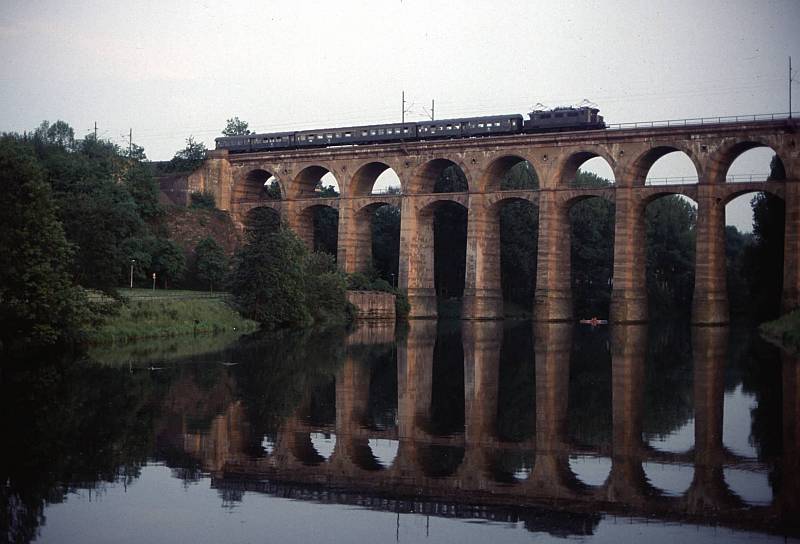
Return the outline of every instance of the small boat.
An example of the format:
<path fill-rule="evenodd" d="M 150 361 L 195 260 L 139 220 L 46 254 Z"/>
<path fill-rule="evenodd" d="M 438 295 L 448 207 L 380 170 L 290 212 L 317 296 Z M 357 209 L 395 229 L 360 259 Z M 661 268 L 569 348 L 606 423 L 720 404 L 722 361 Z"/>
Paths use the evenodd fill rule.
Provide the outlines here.
<path fill-rule="evenodd" d="M 590 319 L 583 319 L 579 320 L 579 323 L 589 325 L 593 327 L 600 325 L 607 325 L 608 321 L 604 319 L 598 319 L 597 317 L 593 317 Z"/>

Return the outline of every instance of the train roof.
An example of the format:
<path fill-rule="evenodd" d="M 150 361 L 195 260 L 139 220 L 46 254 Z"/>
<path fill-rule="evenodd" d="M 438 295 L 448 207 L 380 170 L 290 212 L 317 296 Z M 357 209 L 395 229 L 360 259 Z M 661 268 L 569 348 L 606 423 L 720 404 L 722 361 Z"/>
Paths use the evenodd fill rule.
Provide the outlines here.
<path fill-rule="evenodd" d="M 293 135 L 296 131 L 286 131 L 282 132 L 258 133 L 253 132 L 249 134 L 216 137 L 215 140 L 222 140 L 236 138 L 248 138 L 252 137 L 273 136 L 288 136 Z"/>
<path fill-rule="evenodd" d="M 483 116 L 440 119 L 421 121 L 417 122 L 417 124 L 429 124 L 452 123 L 460 123 L 473 121 L 502 119 L 513 118 L 522 118 L 522 114 L 516 114 L 495 115 Z"/>

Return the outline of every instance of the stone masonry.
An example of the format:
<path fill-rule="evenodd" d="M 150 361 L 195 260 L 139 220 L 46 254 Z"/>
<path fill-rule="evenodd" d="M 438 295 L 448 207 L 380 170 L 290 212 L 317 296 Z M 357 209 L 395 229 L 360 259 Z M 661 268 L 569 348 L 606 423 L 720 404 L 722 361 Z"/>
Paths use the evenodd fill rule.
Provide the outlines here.
<path fill-rule="evenodd" d="M 616 203 L 614 264 L 611 319 L 616 322 L 642 322 L 648 319 L 645 285 L 644 209 L 659 196 L 682 194 L 698 203 L 695 288 L 692 321 L 702 325 L 728 322 L 724 243 L 725 205 L 738 195 L 761 190 L 781 197 L 786 205 L 783 304 L 787 310 L 800 305 L 800 155 L 797 144 L 797 121 L 784 120 L 539 134 L 234 154 L 215 150 L 189 180 L 190 190 L 213 191 L 219 208 L 230 211 L 240 226 L 248 212 L 257 207 L 272 207 L 307 243 L 313 243 L 313 207 L 326 206 L 339 210 L 338 262 L 346 272 L 364 271 L 371 263 L 370 219 L 375 208 L 392 204 L 402 211 L 398 285 L 408 292 L 412 318 L 436 317 L 433 252 L 433 214 L 442 202 L 455 202 L 468 210 L 468 225 L 463 319 L 498 319 L 503 315 L 499 265 L 499 211 L 506 203 L 523 200 L 539 204 L 538 264 L 534 314 L 539 321 L 571 321 L 569 208 L 576 202 L 595 196 Z M 778 181 L 759 180 L 737 183 L 725 181 L 729 167 L 741 153 L 755 147 L 769 147 L 781 158 L 787 179 Z M 674 150 L 684 152 L 696 166 L 699 183 L 672 185 L 644 185 L 648 171 L 655 161 Z M 607 188 L 574 188 L 569 185 L 580 165 L 595 156 L 605 159 L 615 175 L 615 184 Z M 508 169 L 527 160 L 539 175 L 539 190 L 500 190 L 499 182 Z M 433 193 L 433 185 L 442 170 L 456 164 L 468 180 L 469 191 L 460 193 Z M 377 177 L 389 167 L 399 176 L 402 194 L 370 194 Z M 328 171 L 336 177 L 341 193 L 339 198 L 314 198 L 314 186 Z M 267 200 L 262 197 L 264 181 L 273 176 L 280 184 L 282 200 Z"/>

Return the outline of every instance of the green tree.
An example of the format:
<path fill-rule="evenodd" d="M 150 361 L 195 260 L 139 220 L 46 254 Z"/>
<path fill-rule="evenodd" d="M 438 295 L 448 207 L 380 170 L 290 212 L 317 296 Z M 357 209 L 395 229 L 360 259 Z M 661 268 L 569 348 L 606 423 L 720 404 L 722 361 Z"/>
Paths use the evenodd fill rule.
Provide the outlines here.
<path fill-rule="evenodd" d="M 379 207 L 374 213 L 371 224 L 372 238 L 372 248 L 373 266 L 377 274 L 383 279 L 393 285 L 397 285 L 399 260 L 400 226 L 400 209 L 395 206 L 388 205 Z"/>
<path fill-rule="evenodd" d="M 467 222 L 467 210 L 461 205 L 451 202 L 444 202 L 439 204 L 434 213 L 434 272 L 437 295 L 443 297 L 461 297 L 463 293 L 465 273 Z M 444 169 L 434 184 L 434 192 L 462 192 L 468 190 L 467 180 L 460 168 L 452 164 Z"/>
<path fill-rule="evenodd" d="M 114 183 L 112 179 L 86 177 L 75 181 L 58 193 L 60 215 L 68 238 L 76 247 L 73 271 L 75 280 L 82 285 L 112 292 L 119 284 L 120 270 L 126 270 L 130 257 L 122 252 L 125 240 L 142 232 L 143 224 L 135 202 L 123 186 Z"/>
<path fill-rule="evenodd" d="M 522 201 L 514 201 L 504 205 L 500 210 L 501 278 L 504 299 L 528 311 L 532 308 L 536 277 L 538 238 L 538 204 Z M 508 170 L 500 183 L 500 189 L 538 189 L 539 185 L 536 173 L 528 162 L 521 162 Z"/>
<path fill-rule="evenodd" d="M 57 215 L 50 189 L 44 180 L 44 173 L 29 147 L 5 136 L 0 141 L 0 183 L 4 195 L 0 202 L 0 319 L 0 341 L 3 351 L 8 353 L 16 347 L 53 343 L 76 334 L 90 316 L 88 303 L 82 290 L 71 285 L 69 269 L 72 253 Z"/>
<path fill-rule="evenodd" d="M 749 307 L 754 308 L 756 319 L 763 320 L 777 317 L 782 309 L 781 305 L 783 286 L 783 270 L 786 209 L 783 199 L 769 193 L 762 192 L 755 195 L 751 201 L 753 212 L 753 228 L 754 244 L 746 250 L 743 260 L 743 266 L 750 288 L 751 302 Z M 771 159 L 769 180 L 785 180 L 786 176 L 784 165 L 778 156 L 774 155 Z"/>
<path fill-rule="evenodd" d="M 250 318 L 259 322 L 266 328 L 277 328 L 285 326 L 303 326 L 309 324 L 311 317 L 306 306 L 304 289 L 305 285 L 304 263 L 307 251 L 300 239 L 286 227 L 273 231 L 252 230 L 248 233 L 246 242 L 236 253 L 229 283 L 230 289 L 243 313 Z"/>
<path fill-rule="evenodd" d="M 234 116 L 234 117 L 227 120 L 225 129 L 223 129 L 222 134 L 226 136 L 247 135 L 251 133 L 249 129 L 248 130 L 249 124 L 248 123 L 239 119 L 238 116 Z"/>
<path fill-rule="evenodd" d="M 648 296 L 651 306 L 667 312 L 686 312 L 691 308 L 694 280 L 696 210 L 689 202 L 677 196 L 669 196 L 658 199 L 647 206 L 645 217 L 647 242 L 647 284 Z"/>
<path fill-rule="evenodd" d="M 175 282 L 181 278 L 185 270 L 185 256 L 183 250 L 178 244 L 171 240 L 163 238 L 154 238 L 153 247 L 151 253 L 150 272 L 156 274 L 156 279 L 161 280 L 164 288 L 168 288 L 169 284 Z"/>
<path fill-rule="evenodd" d="M 65 149 L 74 149 L 76 144 L 74 134 L 74 129 L 63 121 L 59 120 L 51 125 L 48 121 L 43 121 L 40 125 L 34 132 L 34 140 L 44 143 L 61 147 Z"/>
<path fill-rule="evenodd" d="M 314 250 L 327 253 L 335 257 L 337 255 L 338 243 L 338 228 L 339 218 L 337 209 L 326 206 L 320 206 L 313 209 L 314 240 Z M 319 197 L 338 197 L 339 193 L 334 186 L 320 186 Z"/>
<path fill-rule="evenodd" d="M 192 171 L 196 169 L 202 164 L 206 157 L 207 149 L 205 145 L 201 142 L 196 141 L 191 135 L 186 140 L 186 146 L 182 149 L 178 151 L 165 167 L 165 172 L 181 172 Z"/>
<path fill-rule="evenodd" d="M 216 204 L 213 192 L 192 192 L 190 195 L 190 208 L 209 209 L 211 210 L 216 209 Z"/>
<path fill-rule="evenodd" d="M 574 204 L 570 210 L 571 236 L 571 258 L 572 274 L 571 278 L 574 304 L 577 315 L 608 315 L 610 300 L 613 263 L 615 216 L 615 206 L 602 198 L 590 198 Z M 578 171 L 575 180 L 575 187 L 608 187 L 610 182 L 591 173 Z"/>
<path fill-rule="evenodd" d="M 315 251 L 306 257 L 304 265 L 305 287 L 305 303 L 313 320 L 318 323 L 333 323 L 345 321 L 348 317 L 348 303 L 346 298 L 347 278 L 337 267 L 335 259 L 329 254 Z"/>
<path fill-rule="evenodd" d="M 146 164 L 138 160 L 134 159 L 125 173 L 124 178 L 124 185 L 135 202 L 137 210 L 141 218 L 146 221 L 152 221 L 164 215 L 164 209 L 159 200 L 159 188 L 153 176 L 152 171 Z"/>
<path fill-rule="evenodd" d="M 200 241 L 194 249 L 196 277 L 201 281 L 209 285 L 212 292 L 214 284 L 219 284 L 224 277 L 228 266 L 227 258 L 222 247 L 212 238 L 208 237 Z"/>

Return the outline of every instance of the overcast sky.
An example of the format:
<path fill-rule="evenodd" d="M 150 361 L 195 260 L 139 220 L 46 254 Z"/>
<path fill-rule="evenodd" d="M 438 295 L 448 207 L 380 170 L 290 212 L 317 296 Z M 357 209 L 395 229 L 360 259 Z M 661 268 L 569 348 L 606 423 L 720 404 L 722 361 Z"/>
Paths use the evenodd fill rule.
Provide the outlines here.
<path fill-rule="evenodd" d="M 412 109 L 406 119 L 422 119 L 432 98 L 436 100 L 436 118 L 499 113 L 524 113 L 536 102 L 551 106 L 590 100 L 598 104 L 608 123 L 788 111 L 788 55 L 800 69 L 800 1 L 627 1 L 587 2 L 374 0 L 361 2 L 329 1 L 187 2 L 153 1 L 51 2 L 4 0 L 0 6 L 0 131 L 28 131 L 44 120 L 65 119 L 81 137 L 97 123 L 99 135 L 125 145 L 129 128 L 151 160 L 169 160 L 191 134 L 211 147 L 229 117 L 237 115 L 258 132 L 399 121 L 403 89 Z M 738 168 L 738 173 L 757 173 L 768 168 L 768 152 Z M 681 163 L 673 160 L 653 175 L 691 175 Z"/>

